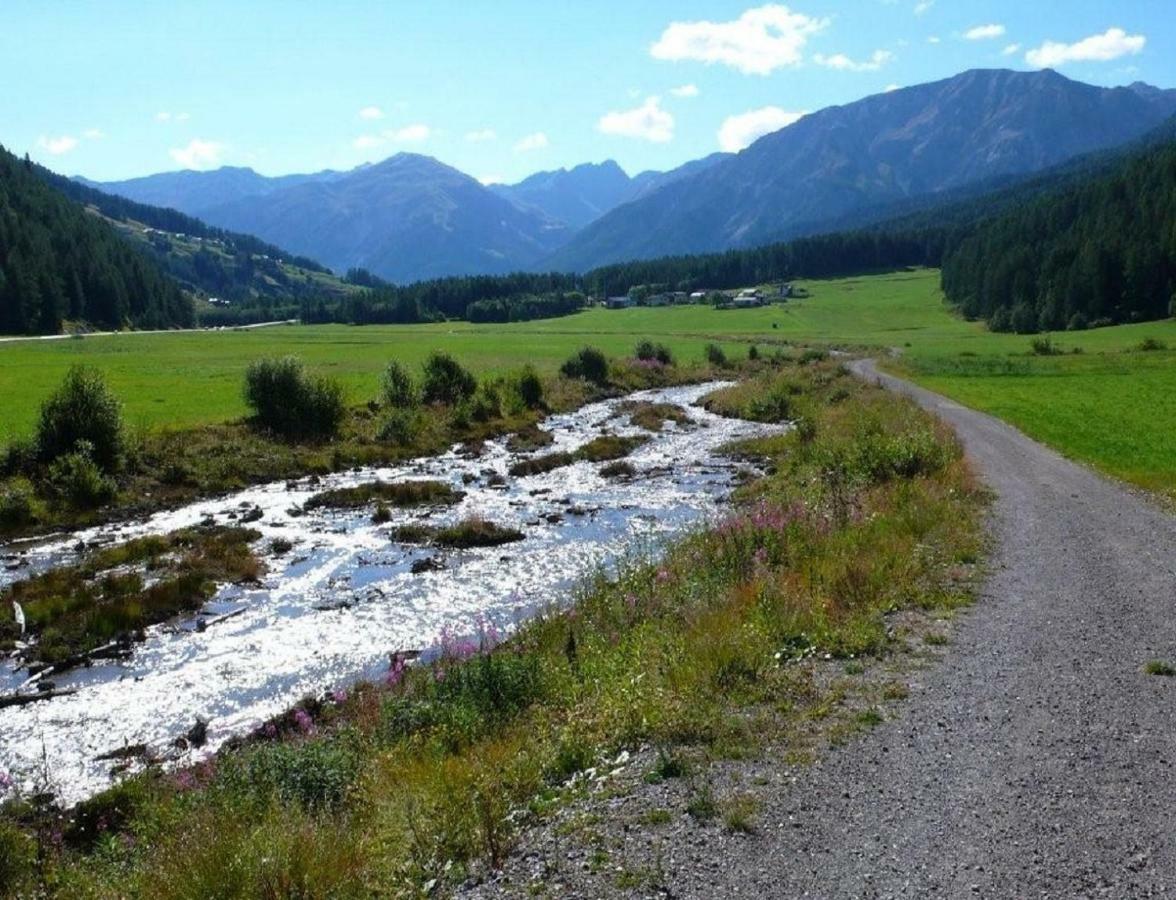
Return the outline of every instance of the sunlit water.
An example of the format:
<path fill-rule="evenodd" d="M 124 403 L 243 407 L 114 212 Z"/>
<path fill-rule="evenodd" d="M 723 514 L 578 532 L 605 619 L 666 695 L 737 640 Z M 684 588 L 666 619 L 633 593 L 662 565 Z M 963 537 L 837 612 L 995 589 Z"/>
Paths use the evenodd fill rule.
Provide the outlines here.
<path fill-rule="evenodd" d="M 210 722 L 205 756 L 231 737 L 249 731 L 305 696 L 386 671 L 390 652 L 433 647 L 443 626 L 459 634 L 474 634 L 480 616 L 505 633 L 533 611 L 567 600 L 568 589 L 590 572 L 635 552 L 654 552 L 664 537 L 711 515 L 733 485 L 736 466 L 719 451 L 729 441 L 768 432 L 767 426 L 715 416 L 690 404 L 719 385 L 710 384 L 642 392 L 630 397 L 686 405 L 694 424 L 678 427 L 671 423 L 628 458 L 639 474 L 625 482 L 602 478 L 599 464 L 582 462 L 533 477 L 511 478 L 506 469 L 520 456 L 507 451 L 504 440 L 489 442 L 485 454 L 470 460 L 456 451 L 397 467 L 353 471 L 310 482 L 268 484 L 117 527 L 92 529 L 21 550 L 21 568 L 0 570 L 0 585 L 73 559 L 77 541 L 123 540 L 209 521 L 230 525 L 243 508 L 259 507 L 264 517 L 247 525 L 264 535 L 256 546 L 269 568 L 261 586 L 223 588 L 201 613 L 205 618 L 243 609 L 243 613 L 198 631 L 196 616 L 152 628 L 130 658 L 53 676 L 57 689 L 77 689 L 75 694 L 0 712 L 0 772 L 10 772 L 24 791 L 49 787 L 68 803 L 81 799 L 110 784 L 112 763 L 95 757 L 127 745 L 144 743 L 163 753 L 201 717 Z M 377 479 L 425 478 L 446 480 L 467 493 L 459 504 L 444 509 L 394 510 L 391 523 L 373 525 L 369 510 L 319 510 L 295 517 L 289 514 L 317 491 Z M 497 548 L 444 552 L 392 542 L 389 531 L 406 522 L 444 524 L 473 515 L 522 529 L 526 539 Z M 606 401 L 548 419 L 542 427 L 554 433 L 555 444 L 536 453 L 575 449 L 601 433 L 645 434 L 615 412 L 618 401 Z M 7 662 L 0 664 L 0 694 L 17 689 L 29 674 Z M 425 556 L 442 556 L 446 568 L 412 575 L 411 563 Z M 275 537 L 293 542 L 294 549 L 278 558 L 267 551 Z M 491 471 L 506 477 L 506 485 L 488 484 Z M 0 548 L 11 562 L 15 547 Z"/>

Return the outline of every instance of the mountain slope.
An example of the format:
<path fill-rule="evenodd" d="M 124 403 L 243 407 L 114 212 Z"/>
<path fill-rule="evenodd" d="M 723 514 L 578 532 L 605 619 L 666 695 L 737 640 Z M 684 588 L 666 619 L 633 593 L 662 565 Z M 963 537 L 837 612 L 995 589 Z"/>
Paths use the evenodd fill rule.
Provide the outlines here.
<path fill-rule="evenodd" d="M 391 281 L 404 282 L 448 275 L 509 272 L 531 266 L 566 240 L 567 228 L 535 210 L 523 209 L 486 188 L 474 179 L 431 158 L 403 152 L 380 163 L 348 172 L 335 178 L 308 181 L 277 189 L 262 196 L 246 197 L 206 210 L 203 218 L 219 226 L 256 235 L 296 253 L 315 257 L 339 272 L 360 266 Z"/>
<path fill-rule="evenodd" d="M 545 262 L 550 267 L 584 270 L 610 261 L 747 246 L 769 239 L 819 231 L 823 221 L 851 222 L 856 210 L 961 187 L 982 179 L 1033 172 L 1086 152 L 1120 144 L 1139 136 L 1176 111 L 1176 92 L 1138 86 L 1108 89 L 1081 84 L 1049 71 L 1025 73 L 1002 70 L 975 70 L 938 82 L 903 89 L 811 114 L 791 126 L 764 137 L 740 153 L 659 188 L 593 222 Z"/>
<path fill-rule="evenodd" d="M 34 165 L 0 148 L 0 333 L 54 333 L 60 331 L 63 320 L 83 321 L 106 328 L 191 326 L 195 317 L 190 299 L 148 259 L 124 242 L 104 220 L 90 213 L 46 184 L 37 174 Z"/>
<path fill-rule="evenodd" d="M 537 173 L 514 185 L 490 185 L 491 191 L 525 208 L 536 208 L 554 220 L 560 221 L 575 229 L 581 228 L 631 197 L 633 188 L 631 179 L 615 161 L 608 160 L 599 164 L 584 164 L 568 169 Z"/>

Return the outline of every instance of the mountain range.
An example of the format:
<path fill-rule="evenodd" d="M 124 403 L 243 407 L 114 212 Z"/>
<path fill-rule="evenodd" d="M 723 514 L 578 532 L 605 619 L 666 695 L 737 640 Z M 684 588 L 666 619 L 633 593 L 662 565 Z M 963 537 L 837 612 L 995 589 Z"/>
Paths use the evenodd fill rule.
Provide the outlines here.
<path fill-rule="evenodd" d="M 1051 71 L 972 70 L 945 80 L 896 90 L 816 112 L 734 154 L 714 154 L 667 172 L 643 172 L 631 178 L 613 161 L 534 175 L 515 185 L 486 185 L 429 157 L 406 153 L 352 170 L 268 178 L 248 169 L 168 173 L 94 186 L 142 202 L 173 207 L 217 226 L 251 234 L 341 271 L 359 266 L 397 283 L 452 274 L 493 274 L 522 269 L 578 271 L 621 260 L 736 248 L 852 225 L 869 210 L 1037 172 L 1084 153 L 1125 144 L 1176 114 L 1176 92 L 1140 84 L 1106 89 L 1073 81 Z"/>

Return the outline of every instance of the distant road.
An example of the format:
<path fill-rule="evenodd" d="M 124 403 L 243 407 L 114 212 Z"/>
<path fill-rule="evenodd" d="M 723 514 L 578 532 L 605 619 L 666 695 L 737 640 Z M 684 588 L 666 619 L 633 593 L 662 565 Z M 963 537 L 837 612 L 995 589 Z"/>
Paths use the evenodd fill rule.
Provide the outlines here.
<path fill-rule="evenodd" d="M 299 319 L 288 319 L 236 326 L 187 329 L 166 329 L 92 332 L 82 333 L 82 337 L 117 336 L 155 334 L 181 334 L 240 331 L 298 323 Z M 0 343 L 10 343 L 24 341 L 43 341 L 66 340 L 74 338 L 75 334 L 54 334 L 48 335 L 6 336 L 0 338 Z"/>

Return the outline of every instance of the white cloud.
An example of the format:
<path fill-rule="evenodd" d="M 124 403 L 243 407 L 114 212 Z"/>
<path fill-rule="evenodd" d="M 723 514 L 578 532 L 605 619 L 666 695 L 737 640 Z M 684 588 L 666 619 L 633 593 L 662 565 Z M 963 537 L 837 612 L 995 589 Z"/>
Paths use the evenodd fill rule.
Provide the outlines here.
<path fill-rule="evenodd" d="M 52 155 L 60 155 L 69 152 L 78 146 L 78 139 L 69 135 L 55 136 L 40 136 L 37 141 L 37 146 Z"/>
<path fill-rule="evenodd" d="M 106 137 L 105 133 L 99 129 L 94 128 L 83 131 L 82 136 L 88 140 L 99 140 Z"/>
<path fill-rule="evenodd" d="M 659 97 L 651 96 L 640 106 L 629 110 L 609 112 L 600 118 L 597 128 L 603 133 L 645 140 L 658 143 L 672 141 L 674 134 L 674 118 L 669 112 L 661 108 Z"/>
<path fill-rule="evenodd" d="M 913 10 L 916 16 L 922 16 L 934 6 L 935 0 L 921 0 L 921 2 L 916 3 Z"/>
<path fill-rule="evenodd" d="M 1048 40 L 1040 46 L 1027 52 L 1026 60 L 1029 64 L 1041 68 L 1054 67 L 1077 61 L 1109 61 L 1128 55 L 1136 55 L 1143 51 L 1147 39 L 1143 34 L 1129 35 L 1121 28 L 1110 28 L 1103 34 L 1090 36 L 1071 45 Z"/>
<path fill-rule="evenodd" d="M 360 150 L 368 150 L 390 144 L 418 143 L 427 140 L 431 135 L 431 129 L 426 125 L 417 123 L 408 125 L 395 129 L 386 129 L 377 134 L 364 134 L 355 138 L 352 143 L 353 147 Z"/>
<path fill-rule="evenodd" d="M 891 83 L 884 88 L 884 92 L 888 93 L 896 91 L 900 89 L 900 85 L 896 83 Z"/>
<path fill-rule="evenodd" d="M 474 143 L 482 143 L 496 140 L 497 136 L 496 132 L 492 129 L 481 129 L 468 132 L 465 135 L 465 140 Z"/>
<path fill-rule="evenodd" d="M 486 175 L 478 177 L 478 181 L 482 184 L 487 186 L 491 185 L 504 183 L 505 179 L 499 175 Z"/>
<path fill-rule="evenodd" d="M 358 115 L 361 119 L 370 120 L 378 120 L 384 118 L 385 114 L 378 106 L 370 105 L 359 110 Z"/>
<path fill-rule="evenodd" d="M 172 148 L 169 152 L 172 158 L 184 168 L 198 170 L 214 168 L 220 164 L 225 147 L 220 142 L 192 139 L 185 148 Z"/>
<path fill-rule="evenodd" d="M 154 119 L 158 122 L 168 122 L 172 121 L 179 122 L 183 122 L 189 120 L 190 116 L 187 112 L 174 113 L 167 111 L 160 111 L 155 114 Z"/>
<path fill-rule="evenodd" d="M 932 35 L 927 38 L 927 42 L 930 44 L 938 44 L 941 42 L 941 38 L 936 35 Z"/>
<path fill-rule="evenodd" d="M 809 37 L 825 29 L 831 23 L 829 18 L 815 18 L 791 11 L 786 5 L 769 4 L 745 11 L 738 19 L 726 22 L 696 21 L 671 23 L 649 50 L 655 59 L 671 61 L 694 60 L 710 64 L 721 63 L 747 74 L 766 75 L 779 68 L 798 65 L 802 60 L 802 52 Z"/>
<path fill-rule="evenodd" d="M 1009 56 L 1016 54 L 1021 48 L 1021 44 L 1017 43 L 1013 43 L 1006 46 L 1002 51 L 1002 55 Z"/>
<path fill-rule="evenodd" d="M 875 50 L 868 60 L 858 62 L 853 60 L 844 54 L 836 54 L 828 57 L 817 53 L 812 60 L 819 65 L 836 70 L 847 71 L 875 71 L 894 59 L 894 54 L 888 50 Z"/>
<path fill-rule="evenodd" d="M 690 98 L 697 97 L 700 92 L 698 87 L 692 83 L 673 88 L 669 91 L 673 96 L 681 98 Z"/>
<path fill-rule="evenodd" d="M 525 136 L 514 145 L 515 152 L 529 152 L 543 149 L 549 147 L 549 140 L 546 134 L 542 132 L 537 132 Z"/>
<path fill-rule="evenodd" d="M 993 39 L 1003 36 L 1006 32 L 1004 24 L 987 24 L 973 27 L 964 33 L 964 38 L 971 41 L 980 40 Z"/>
<path fill-rule="evenodd" d="M 767 106 L 762 108 L 731 116 L 725 119 L 718 132 L 718 142 L 721 149 L 727 152 L 738 152 L 751 144 L 758 138 L 792 124 L 804 116 L 806 112 L 790 112 L 775 106 Z"/>

